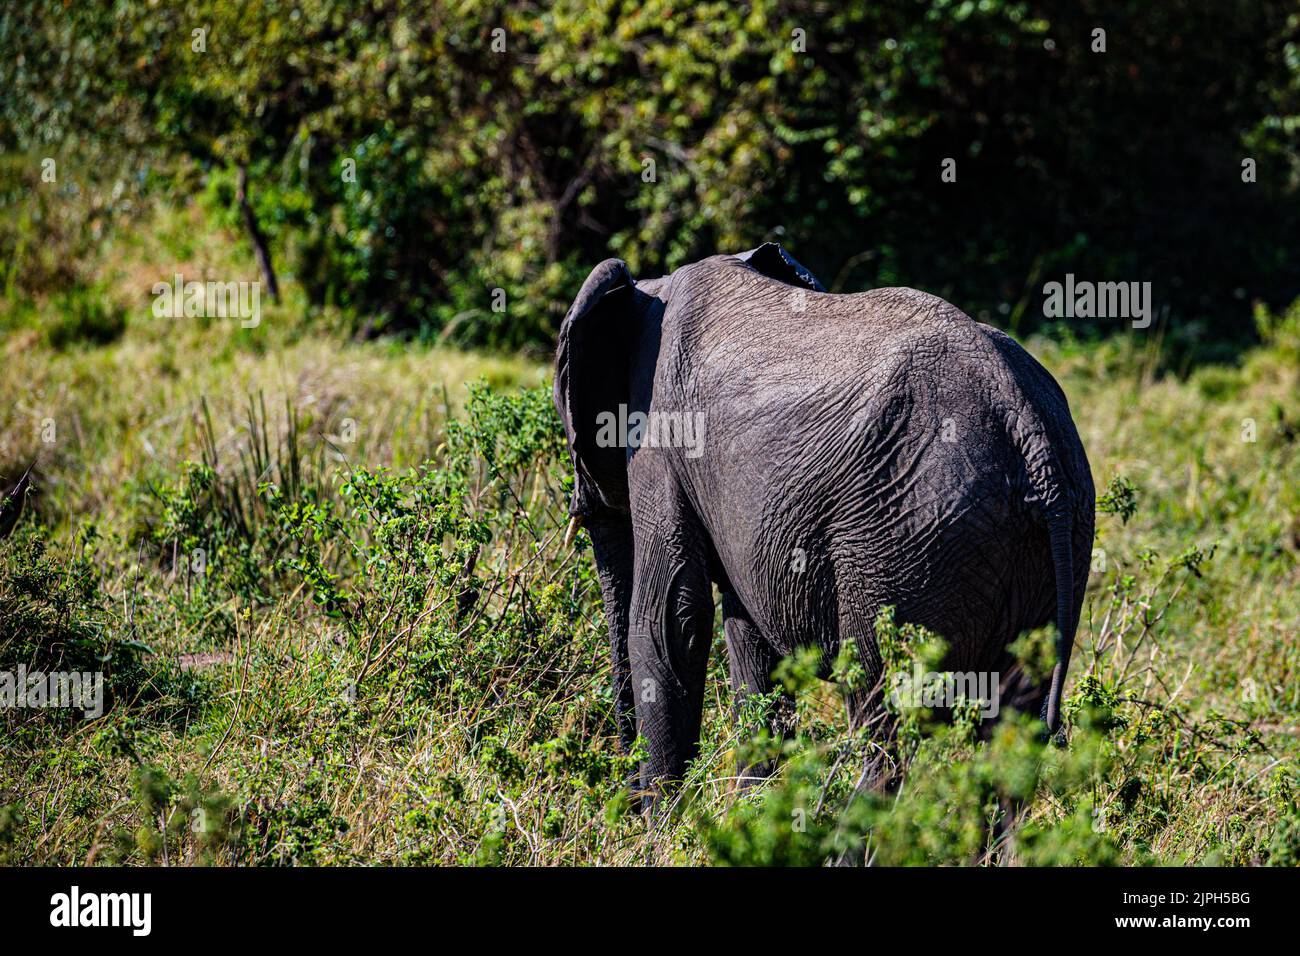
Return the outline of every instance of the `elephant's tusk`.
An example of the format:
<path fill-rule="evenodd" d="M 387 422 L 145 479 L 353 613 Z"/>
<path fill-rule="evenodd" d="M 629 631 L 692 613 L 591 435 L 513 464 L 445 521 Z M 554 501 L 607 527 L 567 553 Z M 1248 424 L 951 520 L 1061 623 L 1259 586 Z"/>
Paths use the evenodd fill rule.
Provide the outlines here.
<path fill-rule="evenodd" d="M 577 535 L 578 530 L 582 527 L 582 520 L 581 516 L 574 515 L 571 519 L 566 530 L 564 541 L 564 547 L 567 548 L 571 547 Z"/>

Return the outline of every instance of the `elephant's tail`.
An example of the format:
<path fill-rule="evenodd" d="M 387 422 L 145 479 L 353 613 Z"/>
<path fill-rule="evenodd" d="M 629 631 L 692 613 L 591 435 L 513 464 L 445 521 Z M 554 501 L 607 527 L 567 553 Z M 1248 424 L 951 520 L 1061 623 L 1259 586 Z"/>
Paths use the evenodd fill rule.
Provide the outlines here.
<path fill-rule="evenodd" d="M 1045 713 L 1048 735 L 1055 735 L 1059 730 L 1061 698 L 1072 651 L 1077 621 L 1074 611 L 1074 577 L 1072 563 L 1072 521 L 1068 510 L 1062 510 L 1049 517 L 1048 522 L 1057 598 L 1057 625 L 1056 662 L 1052 675 Z"/>
<path fill-rule="evenodd" d="M 1040 417 L 1032 410 L 1021 412 L 1021 417 L 1031 428 L 1030 437 L 1021 441 L 1021 449 L 1034 493 L 1032 498 L 1048 529 L 1056 596 L 1056 660 L 1043 713 L 1049 736 L 1055 736 L 1059 731 L 1062 697 L 1078 621 L 1075 599 L 1077 573 L 1087 574 L 1087 568 L 1075 568 L 1073 538 L 1078 511 L 1074 488 L 1064 479 L 1067 473 Z"/>

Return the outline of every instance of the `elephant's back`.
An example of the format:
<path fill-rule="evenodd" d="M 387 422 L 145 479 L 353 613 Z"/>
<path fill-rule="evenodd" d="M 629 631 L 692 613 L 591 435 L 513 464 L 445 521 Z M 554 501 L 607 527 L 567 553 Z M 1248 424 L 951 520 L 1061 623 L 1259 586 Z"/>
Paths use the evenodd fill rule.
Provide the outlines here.
<path fill-rule="evenodd" d="M 732 294 L 718 293 L 719 307 L 687 318 L 667 333 L 677 341 L 667 389 L 680 405 L 705 412 L 721 459 L 749 467 L 748 483 L 769 486 L 762 473 L 770 473 L 778 483 L 774 495 L 807 478 L 808 470 L 832 475 L 864 456 L 877 461 L 892 460 L 910 445 L 924 452 L 929 462 L 956 476 L 1006 465 L 998 456 L 1012 446 L 1022 451 L 1030 437 L 1060 449 L 1075 491 L 1091 499 L 1087 462 L 1063 392 L 1047 370 L 1007 334 L 976 321 L 942 298 L 910 288 L 886 288 L 850 295 L 812 293 L 736 268 L 729 277 L 744 284 Z"/>
<path fill-rule="evenodd" d="M 794 287 L 735 265 L 700 263 L 678 280 L 673 302 L 665 316 L 663 335 L 674 355 L 673 372 L 686 376 L 685 386 L 697 385 L 701 396 L 729 394 L 752 407 L 777 409 L 804 395 L 820 397 L 871 389 L 877 383 L 889 386 L 888 374 L 900 370 L 916 376 L 944 370 L 943 362 L 953 357 L 990 357 L 982 326 L 942 298 L 908 287 L 890 287 L 853 294 L 818 293 Z"/>
<path fill-rule="evenodd" d="M 753 303 L 735 303 L 724 340 L 702 332 L 693 397 L 707 410 L 710 435 L 702 458 L 691 466 L 701 508 L 731 582 L 779 649 L 830 637 L 816 628 L 869 630 L 874 607 L 892 603 L 909 619 L 951 632 L 956 628 L 1030 626 L 1052 610 L 1053 592 L 1045 529 L 1032 503 L 1036 493 L 1018 437 L 1027 428 L 1042 428 L 1045 439 L 1062 443 L 1064 462 L 1085 474 L 1074 491 L 1091 495 L 1087 466 L 1062 393 L 1045 370 L 1009 338 L 973 320 L 942 299 L 911 289 L 883 289 L 851 296 L 806 295 L 794 329 L 779 335 L 772 315 L 755 316 Z M 769 308 L 790 290 L 771 282 L 757 301 Z"/>

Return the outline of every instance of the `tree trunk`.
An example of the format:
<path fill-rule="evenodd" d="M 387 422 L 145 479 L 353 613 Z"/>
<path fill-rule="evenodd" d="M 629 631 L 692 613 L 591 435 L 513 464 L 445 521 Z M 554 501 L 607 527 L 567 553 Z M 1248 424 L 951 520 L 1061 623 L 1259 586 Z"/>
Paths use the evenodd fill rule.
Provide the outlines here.
<path fill-rule="evenodd" d="M 280 300 L 277 280 L 273 266 L 269 249 L 248 199 L 247 184 L 248 179 L 246 165 L 241 163 L 239 167 L 237 199 L 249 237 L 253 245 L 260 269 L 273 302 L 278 304 Z"/>

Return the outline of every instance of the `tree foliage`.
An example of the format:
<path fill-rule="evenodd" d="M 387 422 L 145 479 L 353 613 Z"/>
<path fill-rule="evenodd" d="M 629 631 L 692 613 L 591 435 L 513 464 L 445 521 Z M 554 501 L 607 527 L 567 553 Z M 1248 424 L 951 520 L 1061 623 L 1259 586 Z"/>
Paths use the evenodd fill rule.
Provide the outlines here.
<path fill-rule="evenodd" d="M 370 329 L 415 329 L 461 341 L 511 346 L 549 342 L 570 296 L 595 261 L 617 254 L 642 275 L 658 274 L 699 257 L 782 237 L 836 291 L 906 283 L 950 297 L 968 311 L 1014 326 L 1034 321 L 1042 282 L 1069 272 L 1100 281 L 1149 281 L 1180 329 L 1249 334 L 1251 299 L 1284 303 L 1300 291 L 1295 194 L 1300 174 L 1294 114 L 1300 85 L 1299 16 L 1268 0 L 1231 4 L 1006 0 L 899 0 L 887 3 L 763 0 L 750 4 L 555 0 L 426 3 L 413 0 L 121 1 L 103 5 L 27 0 L 0 13 L 1 142 L 7 150 L 75 152 L 84 168 L 115 161 L 133 183 L 183 157 L 199 161 L 218 200 L 233 196 L 235 167 L 248 165 L 258 217 L 314 301 L 348 307 Z M 956 182 L 941 181 L 943 160 L 956 160 Z M 1255 160 L 1257 182 L 1242 182 L 1244 159 Z M 194 186 L 182 177 L 161 187 L 184 194 Z M 505 290 L 506 311 L 493 311 L 492 289 Z"/>

